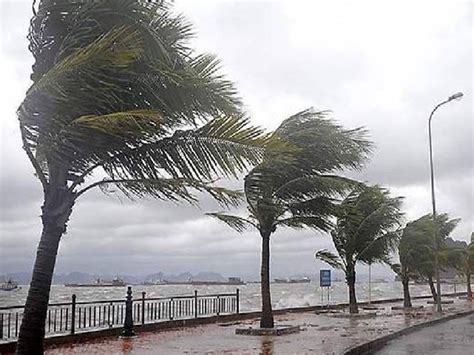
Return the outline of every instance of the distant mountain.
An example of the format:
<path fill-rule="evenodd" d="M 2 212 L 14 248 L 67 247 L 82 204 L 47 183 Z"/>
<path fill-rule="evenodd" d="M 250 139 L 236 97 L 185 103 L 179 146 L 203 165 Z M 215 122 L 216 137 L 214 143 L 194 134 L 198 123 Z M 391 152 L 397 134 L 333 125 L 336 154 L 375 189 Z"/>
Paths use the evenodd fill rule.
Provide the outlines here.
<path fill-rule="evenodd" d="M 148 274 L 150 275 L 145 276 L 144 281 L 160 281 L 164 279 L 165 278 L 163 273 L 161 272 L 157 272 L 159 273 Z"/>
<path fill-rule="evenodd" d="M 220 274 L 219 273 L 211 272 L 200 272 L 192 278 L 194 279 L 192 280 L 201 281 L 219 281 L 223 282 L 228 280 Z"/>
<path fill-rule="evenodd" d="M 53 284 L 75 283 L 86 283 L 94 281 L 97 277 L 93 275 L 87 273 L 77 272 L 72 272 L 68 274 L 63 274 L 53 275 Z"/>

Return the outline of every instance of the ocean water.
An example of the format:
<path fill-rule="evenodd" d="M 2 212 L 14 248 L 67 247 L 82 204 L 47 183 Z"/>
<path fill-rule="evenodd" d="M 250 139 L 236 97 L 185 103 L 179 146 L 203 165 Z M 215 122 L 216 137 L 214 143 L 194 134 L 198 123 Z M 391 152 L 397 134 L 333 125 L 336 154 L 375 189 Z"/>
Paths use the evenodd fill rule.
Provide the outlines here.
<path fill-rule="evenodd" d="M 260 284 L 249 284 L 240 286 L 218 285 L 207 286 L 177 285 L 133 285 L 134 298 L 140 298 L 143 290 L 147 297 L 164 297 L 186 295 L 192 296 L 197 289 L 199 295 L 222 293 L 234 293 L 238 287 L 240 291 L 240 308 L 241 312 L 250 311 L 256 311 L 260 309 Z M 272 302 L 274 309 L 283 308 L 319 305 L 328 303 L 328 289 L 322 290 L 316 282 L 296 284 L 271 284 Z M 72 294 L 76 294 L 78 301 L 116 300 L 125 298 L 126 292 L 126 287 L 100 287 L 82 288 L 66 287 L 62 285 L 52 285 L 50 303 L 65 302 L 70 302 Z M 394 282 L 372 283 L 372 300 L 381 299 L 403 297 L 402 283 Z M 26 299 L 28 286 L 21 286 L 21 290 L 6 292 L 0 290 L 0 307 L 8 306 L 23 305 Z M 348 302 L 348 294 L 347 285 L 343 282 L 334 282 L 329 290 L 329 304 Z M 369 287 L 368 283 L 356 283 L 356 290 L 358 301 L 369 301 L 368 293 Z M 428 285 L 410 285 L 411 296 L 430 295 L 430 290 Z M 465 292 L 467 288 L 463 285 L 442 284 L 442 293 Z"/>

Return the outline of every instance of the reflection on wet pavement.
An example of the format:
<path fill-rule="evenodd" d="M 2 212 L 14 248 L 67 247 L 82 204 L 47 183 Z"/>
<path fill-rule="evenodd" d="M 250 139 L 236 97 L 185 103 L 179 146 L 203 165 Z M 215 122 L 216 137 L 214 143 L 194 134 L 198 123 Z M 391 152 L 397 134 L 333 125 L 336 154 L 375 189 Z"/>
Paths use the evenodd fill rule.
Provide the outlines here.
<path fill-rule="evenodd" d="M 380 351 L 376 354 L 383 355 L 410 354 L 451 355 L 470 355 L 474 354 L 474 315 L 456 319 L 440 324 L 425 328 L 414 333 L 403 336 L 390 342 Z"/>
<path fill-rule="evenodd" d="M 238 323 L 232 322 L 223 326 L 219 324 L 212 324 L 180 329 L 157 332 L 142 333 L 132 339 L 122 339 L 114 337 L 60 347 L 47 349 L 47 354 L 155 354 L 259 354 L 292 354 L 297 353 L 338 354 L 351 347 L 415 324 L 438 317 L 432 306 L 427 306 L 425 301 L 419 300 L 419 305 L 424 304 L 426 308 L 412 312 L 394 311 L 390 310 L 394 303 L 382 304 L 377 311 L 377 316 L 369 318 L 353 318 L 336 313 L 318 314 L 313 312 L 299 313 L 289 313 L 275 317 L 276 324 L 284 324 L 301 325 L 303 329 L 300 333 L 274 337 L 270 336 L 263 337 L 255 336 L 235 335 L 235 329 L 249 326 L 258 327 L 258 319 L 246 320 Z M 463 300 L 456 299 L 455 304 L 445 310 L 445 315 L 456 313 L 463 310 L 473 309 L 473 303 Z"/>

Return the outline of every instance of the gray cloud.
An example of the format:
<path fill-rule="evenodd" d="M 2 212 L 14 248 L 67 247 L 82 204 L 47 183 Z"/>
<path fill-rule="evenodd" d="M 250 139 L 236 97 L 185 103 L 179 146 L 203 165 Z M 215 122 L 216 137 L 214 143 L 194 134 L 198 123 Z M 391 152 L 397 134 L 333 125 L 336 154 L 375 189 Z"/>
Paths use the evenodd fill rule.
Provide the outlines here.
<path fill-rule="evenodd" d="M 349 2 L 334 3 L 271 1 L 204 1 L 176 0 L 177 11 L 183 11 L 195 25 L 198 37 L 194 43 L 198 49 L 217 53 L 223 61 L 225 72 L 237 83 L 253 121 L 270 129 L 274 128 L 286 117 L 309 106 L 333 110 L 336 118 L 346 127 L 367 126 L 378 149 L 365 170 L 350 175 L 360 179 L 388 186 L 394 194 L 406 196 L 405 207 L 407 221 L 430 212 L 427 131 L 427 118 L 434 105 L 456 91 L 464 91 L 465 98 L 441 108 L 433 121 L 438 202 L 440 210 L 464 219 L 453 236 L 466 241 L 474 227 L 472 68 L 472 3 L 442 1 L 425 6 L 418 4 L 372 2 L 353 4 Z M 254 231 L 239 235 L 213 220 L 204 216 L 205 212 L 222 209 L 204 196 L 200 208 L 155 201 L 128 202 L 93 192 L 78 202 L 61 246 L 57 270 L 63 272 L 76 270 L 143 273 L 159 271 L 172 272 L 215 269 L 227 274 L 258 275 L 260 239 Z M 0 0 L 1 58 L 0 74 L 3 79 L 0 95 L 1 129 L 0 162 L 0 272 L 30 270 L 40 232 L 41 189 L 21 148 L 15 111 L 29 85 L 29 76 L 32 59 L 27 50 L 26 36 L 30 14 L 30 1 Z M 272 241 L 272 269 L 274 275 L 312 272 L 323 265 L 312 258 L 315 250 L 332 246 L 329 238 L 307 231 L 278 230 Z M 240 182 L 229 183 L 238 187 Z"/>

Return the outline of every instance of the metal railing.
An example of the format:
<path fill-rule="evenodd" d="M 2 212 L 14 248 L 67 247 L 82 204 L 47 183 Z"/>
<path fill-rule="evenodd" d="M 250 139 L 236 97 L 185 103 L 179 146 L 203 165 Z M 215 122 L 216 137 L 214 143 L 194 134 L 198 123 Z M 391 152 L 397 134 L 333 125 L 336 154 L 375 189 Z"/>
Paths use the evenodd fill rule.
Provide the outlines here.
<path fill-rule="evenodd" d="M 126 328 L 131 326 L 125 321 L 128 310 L 132 328 L 134 324 L 146 324 L 219 315 L 239 313 L 239 289 L 235 293 L 198 295 L 198 291 L 194 291 L 194 295 L 186 296 L 158 297 L 147 298 L 143 291 L 140 298 L 132 299 L 132 288 L 128 286 L 127 297 L 123 299 L 92 301 L 78 301 L 76 295 L 72 295 L 71 302 L 49 304 L 47 314 L 45 326 L 46 336 L 51 335 L 69 334 L 73 335 L 78 332 L 90 332 L 103 329 L 124 327 L 124 332 L 134 331 Z M 24 306 L 12 306 L 8 307 L 0 307 L 0 341 L 14 341 L 18 336 L 19 330 L 23 316 Z"/>

